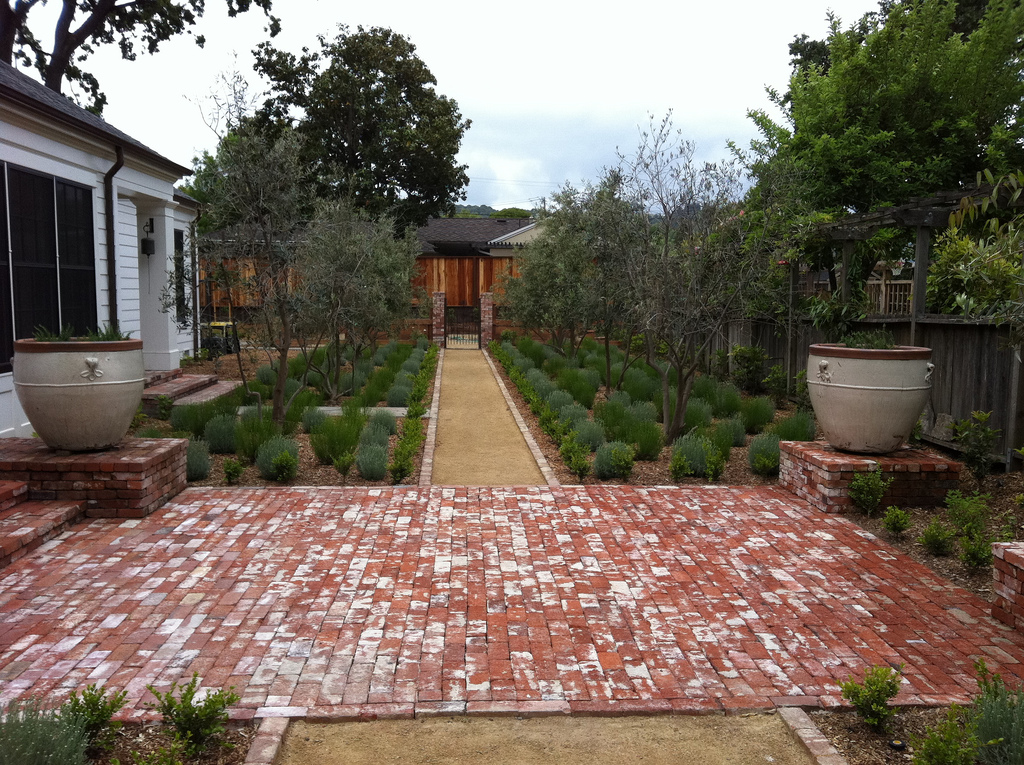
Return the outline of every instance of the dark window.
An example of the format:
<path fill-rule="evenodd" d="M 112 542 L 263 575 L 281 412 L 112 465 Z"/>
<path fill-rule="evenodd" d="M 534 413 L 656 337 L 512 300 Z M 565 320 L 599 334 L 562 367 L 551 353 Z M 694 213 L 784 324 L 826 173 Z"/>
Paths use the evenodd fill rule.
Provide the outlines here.
<path fill-rule="evenodd" d="M 91 190 L 78 186 L 74 186 L 58 180 L 56 184 L 58 248 L 60 268 L 61 323 L 73 325 L 76 334 L 82 334 L 97 327 L 96 305 L 95 254 L 93 235 L 94 222 L 92 217 Z"/>
<path fill-rule="evenodd" d="M 11 359 L 13 355 L 13 334 L 10 330 L 13 325 L 13 314 L 11 302 L 9 248 L 7 221 L 0 221 L 0 326 L 3 330 L 0 334 L 0 373 L 12 371 Z M 7 196 L 6 181 L 0 172 L 0 215 L 6 216 L 7 208 L 6 200 Z"/>
<path fill-rule="evenodd" d="M 174 283 L 177 324 L 182 327 L 188 322 L 188 303 L 186 291 L 185 244 L 185 232 L 181 230 L 174 230 Z"/>
<path fill-rule="evenodd" d="M 7 165 L 6 170 L 6 194 L 0 209 L 5 216 L 2 240 L 4 245 L 0 263 L 0 317 L 0 371 L 10 371 L 9 358 L 13 350 L 12 339 L 31 337 L 39 325 L 56 332 L 64 325 L 71 325 L 78 334 L 97 327 L 95 266 L 94 227 L 91 190 L 59 179 Z"/>

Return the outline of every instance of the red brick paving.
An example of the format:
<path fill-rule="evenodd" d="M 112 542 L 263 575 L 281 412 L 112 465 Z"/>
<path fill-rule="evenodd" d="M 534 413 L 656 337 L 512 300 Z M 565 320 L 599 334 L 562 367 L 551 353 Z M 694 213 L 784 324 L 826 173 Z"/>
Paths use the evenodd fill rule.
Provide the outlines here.
<path fill-rule="evenodd" d="M 148 717 L 146 683 L 165 687 L 198 671 L 206 688 L 234 685 L 242 697 L 236 717 L 384 718 L 428 714 L 687 713 L 737 712 L 781 705 L 833 706 L 841 702 L 835 682 L 872 664 L 905 663 L 902 703 L 937 704 L 966 700 L 976 687 L 971 662 L 979 655 L 1013 684 L 1024 676 L 1022 636 L 987 616 L 989 605 L 946 582 L 839 516 L 822 514 L 780 489 L 595 487 L 423 488 L 188 489 L 154 515 L 136 520 L 103 519 L 82 524 L 0 572 L 0 702 L 31 692 L 58 698 L 93 681 L 128 690 L 131 717 Z"/>

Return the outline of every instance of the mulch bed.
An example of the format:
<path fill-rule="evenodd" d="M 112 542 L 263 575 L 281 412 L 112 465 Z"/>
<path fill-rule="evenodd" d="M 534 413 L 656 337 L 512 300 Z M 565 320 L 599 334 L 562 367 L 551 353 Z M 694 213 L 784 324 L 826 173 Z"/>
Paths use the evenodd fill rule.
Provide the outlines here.
<path fill-rule="evenodd" d="M 852 712 L 810 712 L 811 719 L 851 765 L 903 765 L 912 760 L 914 742 L 924 737 L 929 729 L 943 720 L 947 713 L 946 708 L 907 707 L 899 710 L 884 733 L 877 733 Z M 906 744 L 906 749 L 901 751 L 894 748 L 889 743 L 898 739 Z"/>
<path fill-rule="evenodd" d="M 172 760 L 153 759 L 161 750 L 169 751 L 173 743 L 172 729 L 158 723 L 141 724 L 131 723 L 124 726 L 117 732 L 112 750 L 91 756 L 89 761 L 98 765 L 131 765 L 138 762 L 164 763 Z M 258 727 L 254 724 L 230 725 L 225 733 L 214 740 L 206 750 L 194 756 L 181 760 L 183 765 L 243 765 Z"/>

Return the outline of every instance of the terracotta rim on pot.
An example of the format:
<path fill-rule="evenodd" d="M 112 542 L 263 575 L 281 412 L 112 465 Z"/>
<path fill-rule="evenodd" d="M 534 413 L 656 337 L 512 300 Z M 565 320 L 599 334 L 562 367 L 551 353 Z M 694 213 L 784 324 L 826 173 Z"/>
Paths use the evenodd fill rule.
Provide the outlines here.
<path fill-rule="evenodd" d="M 132 339 L 121 341 L 93 341 L 89 340 L 77 341 L 37 341 L 33 339 L 22 339 L 14 341 L 14 351 L 24 353 L 80 352 L 91 351 L 118 351 L 139 350 L 144 346 L 141 339 Z"/>
<path fill-rule="evenodd" d="M 924 347 L 912 346 L 899 346 L 889 349 L 875 349 L 851 348 L 841 344 L 824 343 L 811 345 L 808 354 L 841 358 L 866 359 L 889 359 L 896 360 L 931 359 L 932 349 Z"/>

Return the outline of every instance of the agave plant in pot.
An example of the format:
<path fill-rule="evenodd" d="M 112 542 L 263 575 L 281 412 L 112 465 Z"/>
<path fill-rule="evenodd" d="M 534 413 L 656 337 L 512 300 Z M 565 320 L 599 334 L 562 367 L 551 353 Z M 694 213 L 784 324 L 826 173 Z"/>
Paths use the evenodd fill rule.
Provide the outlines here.
<path fill-rule="evenodd" d="M 115 326 L 80 337 L 73 337 L 70 328 L 64 328 L 59 335 L 39 327 L 34 339 L 16 340 L 14 344 L 13 373 L 14 386 L 21 406 L 39 437 L 52 449 L 72 451 L 89 451 L 105 449 L 119 443 L 126 433 L 140 402 L 145 382 L 141 340 L 134 340 L 118 331 Z"/>
<path fill-rule="evenodd" d="M 933 370 L 930 348 L 896 345 L 879 333 L 855 333 L 841 342 L 810 345 L 807 372 L 810 398 L 817 420 L 828 442 L 837 449 L 854 453 L 884 454 L 897 450 L 909 437 L 930 395 Z"/>

